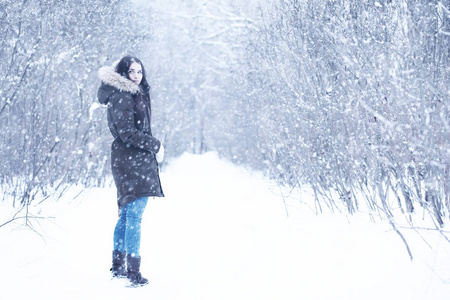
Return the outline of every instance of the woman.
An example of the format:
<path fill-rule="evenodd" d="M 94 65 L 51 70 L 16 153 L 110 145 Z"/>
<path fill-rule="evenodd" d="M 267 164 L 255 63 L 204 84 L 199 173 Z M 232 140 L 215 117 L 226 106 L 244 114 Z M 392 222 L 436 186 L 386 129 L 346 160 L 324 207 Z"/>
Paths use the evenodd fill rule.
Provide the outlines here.
<path fill-rule="evenodd" d="M 151 127 L 151 120 L 150 87 L 146 79 L 144 67 L 141 61 L 135 57 L 125 55 L 115 67 L 103 67 L 98 71 L 102 84 L 98 91 L 98 98 L 100 103 L 108 105 L 107 119 L 109 128 L 115 140 L 112 144 L 111 153 L 111 160 L 112 172 L 117 190 L 117 201 L 119 209 L 119 218 L 114 231 L 114 242 L 112 276 L 116 278 L 122 278 L 126 276 L 134 286 L 147 284 L 148 280 L 142 277 L 140 270 L 140 258 L 141 219 L 149 197 L 164 197 L 159 178 L 158 164 L 164 159 L 164 148 L 159 140 L 152 136 Z M 127 267 L 125 269 L 125 259 Z"/>

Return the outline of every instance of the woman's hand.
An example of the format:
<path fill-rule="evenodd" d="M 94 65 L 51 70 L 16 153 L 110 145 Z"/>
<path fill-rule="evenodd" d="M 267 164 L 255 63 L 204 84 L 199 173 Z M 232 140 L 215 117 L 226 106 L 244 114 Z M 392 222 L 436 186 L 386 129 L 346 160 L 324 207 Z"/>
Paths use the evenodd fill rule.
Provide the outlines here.
<path fill-rule="evenodd" d="M 159 151 L 156 154 L 156 159 L 158 163 L 161 163 L 164 159 L 164 147 L 161 143 Z"/>

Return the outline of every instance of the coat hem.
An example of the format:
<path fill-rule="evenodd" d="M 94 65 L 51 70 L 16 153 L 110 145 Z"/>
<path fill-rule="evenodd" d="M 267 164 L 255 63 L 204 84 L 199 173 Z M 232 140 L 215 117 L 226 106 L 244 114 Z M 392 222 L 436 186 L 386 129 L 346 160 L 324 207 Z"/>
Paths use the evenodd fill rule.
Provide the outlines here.
<path fill-rule="evenodd" d="M 156 195 L 152 193 L 141 193 L 143 194 L 129 195 L 125 196 L 122 198 L 117 200 L 119 211 L 126 205 L 136 200 L 137 199 L 144 197 L 155 197 L 162 198 L 166 196 L 163 193 L 158 195 Z"/>

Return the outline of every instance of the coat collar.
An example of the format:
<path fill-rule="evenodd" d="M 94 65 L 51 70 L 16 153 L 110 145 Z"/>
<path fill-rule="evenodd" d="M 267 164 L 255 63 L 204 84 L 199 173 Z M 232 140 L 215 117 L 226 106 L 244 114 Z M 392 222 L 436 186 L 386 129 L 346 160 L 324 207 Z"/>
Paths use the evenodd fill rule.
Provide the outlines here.
<path fill-rule="evenodd" d="M 114 87 L 120 90 L 120 91 L 124 91 L 129 92 L 133 94 L 137 94 L 140 90 L 139 86 L 132 81 L 120 75 L 119 73 L 115 72 L 114 68 L 110 66 L 104 66 L 99 69 L 98 75 L 102 82 L 106 84 Z"/>

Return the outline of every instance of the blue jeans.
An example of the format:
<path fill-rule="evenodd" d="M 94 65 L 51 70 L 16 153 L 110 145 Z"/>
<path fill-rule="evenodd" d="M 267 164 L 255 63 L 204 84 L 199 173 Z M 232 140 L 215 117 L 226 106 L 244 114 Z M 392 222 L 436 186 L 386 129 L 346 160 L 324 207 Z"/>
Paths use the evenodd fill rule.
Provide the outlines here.
<path fill-rule="evenodd" d="M 131 255 L 135 257 L 139 257 L 140 244 L 141 236 L 141 224 L 142 216 L 148 201 L 148 197 L 143 197 L 135 200 L 129 203 L 122 208 L 119 219 L 116 225 L 114 233 L 114 250 L 117 250 L 121 252 L 126 252 Z"/>

